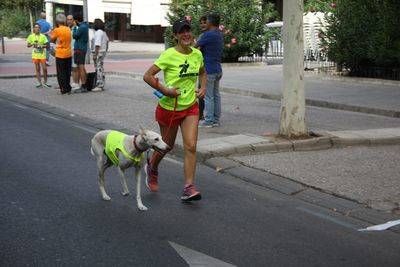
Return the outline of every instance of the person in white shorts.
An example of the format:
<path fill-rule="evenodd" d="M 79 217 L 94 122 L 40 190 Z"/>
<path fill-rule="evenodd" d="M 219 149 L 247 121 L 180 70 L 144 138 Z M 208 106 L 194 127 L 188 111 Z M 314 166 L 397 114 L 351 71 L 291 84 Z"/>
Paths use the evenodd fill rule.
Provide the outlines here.
<path fill-rule="evenodd" d="M 105 31 L 104 22 L 100 19 L 95 19 L 94 23 L 94 27 L 95 31 L 94 37 L 92 40 L 92 45 L 91 45 L 94 64 L 96 71 L 96 76 L 97 80 L 96 83 L 96 87 L 91 90 L 94 92 L 103 91 L 104 89 L 105 82 L 104 69 L 103 64 L 104 66 L 104 59 L 108 50 L 109 39 Z"/>

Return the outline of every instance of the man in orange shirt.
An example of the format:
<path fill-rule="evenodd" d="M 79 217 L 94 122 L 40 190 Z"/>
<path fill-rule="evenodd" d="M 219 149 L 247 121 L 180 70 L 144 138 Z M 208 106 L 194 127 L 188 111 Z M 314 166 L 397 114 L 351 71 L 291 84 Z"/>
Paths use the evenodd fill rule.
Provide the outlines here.
<path fill-rule="evenodd" d="M 57 78 L 59 86 L 60 86 L 61 94 L 70 94 L 71 90 L 70 80 L 71 70 L 71 62 L 72 58 L 71 47 L 71 33 L 70 28 L 66 26 L 66 16 L 61 13 L 56 15 L 56 28 L 52 32 L 51 37 L 51 41 L 56 43 L 56 53 L 55 51 L 56 62 Z"/>

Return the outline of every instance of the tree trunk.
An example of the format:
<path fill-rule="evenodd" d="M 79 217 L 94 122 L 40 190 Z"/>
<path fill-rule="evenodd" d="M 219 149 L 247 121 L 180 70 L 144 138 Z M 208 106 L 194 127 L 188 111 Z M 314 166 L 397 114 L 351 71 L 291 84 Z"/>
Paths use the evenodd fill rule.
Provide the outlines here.
<path fill-rule="evenodd" d="M 32 12 L 31 8 L 29 8 L 29 12 L 30 22 L 31 32 L 33 32 L 33 19 Z"/>
<path fill-rule="evenodd" d="M 283 71 L 283 91 L 281 103 L 280 120 L 280 127 L 279 134 L 288 138 L 307 135 L 308 134 L 305 119 L 304 75 L 303 34 L 303 0 L 285 0 L 283 8 L 283 18 L 284 22 L 283 29 L 283 44 L 284 48 Z"/>

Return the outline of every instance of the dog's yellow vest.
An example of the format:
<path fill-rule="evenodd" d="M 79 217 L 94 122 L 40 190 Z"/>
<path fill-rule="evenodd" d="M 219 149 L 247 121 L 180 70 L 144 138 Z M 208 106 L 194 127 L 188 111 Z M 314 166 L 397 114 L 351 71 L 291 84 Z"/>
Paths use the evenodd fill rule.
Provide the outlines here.
<path fill-rule="evenodd" d="M 122 152 L 122 153 L 126 158 L 131 160 L 136 164 L 140 163 L 143 158 L 143 153 L 140 154 L 136 157 L 134 157 L 127 152 L 124 147 L 123 143 L 124 139 L 127 135 L 121 132 L 115 131 L 111 131 L 107 136 L 106 140 L 105 153 L 114 165 L 119 165 L 119 159 L 115 152 L 118 150 Z"/>

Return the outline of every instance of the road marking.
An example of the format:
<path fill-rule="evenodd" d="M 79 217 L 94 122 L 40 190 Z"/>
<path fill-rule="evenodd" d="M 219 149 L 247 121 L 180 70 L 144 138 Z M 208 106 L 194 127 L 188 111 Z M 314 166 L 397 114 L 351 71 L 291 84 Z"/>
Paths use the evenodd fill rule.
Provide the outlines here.
<path fill-rule="evenodd" d="M 165 157 L 164 160 L 165 160 L 178 165 L 183 166 L 183 162 L 176 160 L 170 157 Z"/>
<path fill-rule="evenodd" d="M 22 109 L 27 109 L 29 108 L 23 105 L 17 104 L 13 104 L 14 106 Z"/>
<path fill-rule="evenodd" d="M 60 121 L 60 118 L 58 117 L 56 117 L 52 115 L 42 112 L 38 113 L 42 116 L 53 120 Z"/>
<path fill-rule="evenodd" d="M 73 127 L 89 132 L 94 134 L 98 132 L 99 130 L 94 128 L 90 128 L 88 127 L 75 124 L 72 124 Z"/>
<path fill-rule="evenodd" d="M 228 267 L 235 267 L 235 265 L 230 264 L 209 256 L 205 254 L 199 252 L 188 248 L 170 241 L 168 241 L 169 243 L 176 251 L 186 262 L 190 267 L 194 266 L 199 267 L 197 266 Z"/>
<path fill-rule="evenodd" d="M 358 229 L 355 225 L 348 223 L 342 221 L 331 216 L 321 213 L 320 213 L 304 207 L 297 207 L 296 209 L 304 212 L 315 216 L 322 219 L 326 220 L 353 230 L 357 230 Z"/>
<path fill-rule="evenodd" d="M 386 230 L 390 228 L 400 224 L 400 220 L 396 220 L 394 221 L 389 221 L 385 223 L 377 225 L 370 226 L 362 229 L 357 230 L 359 231 L 381 231 Z"/>

